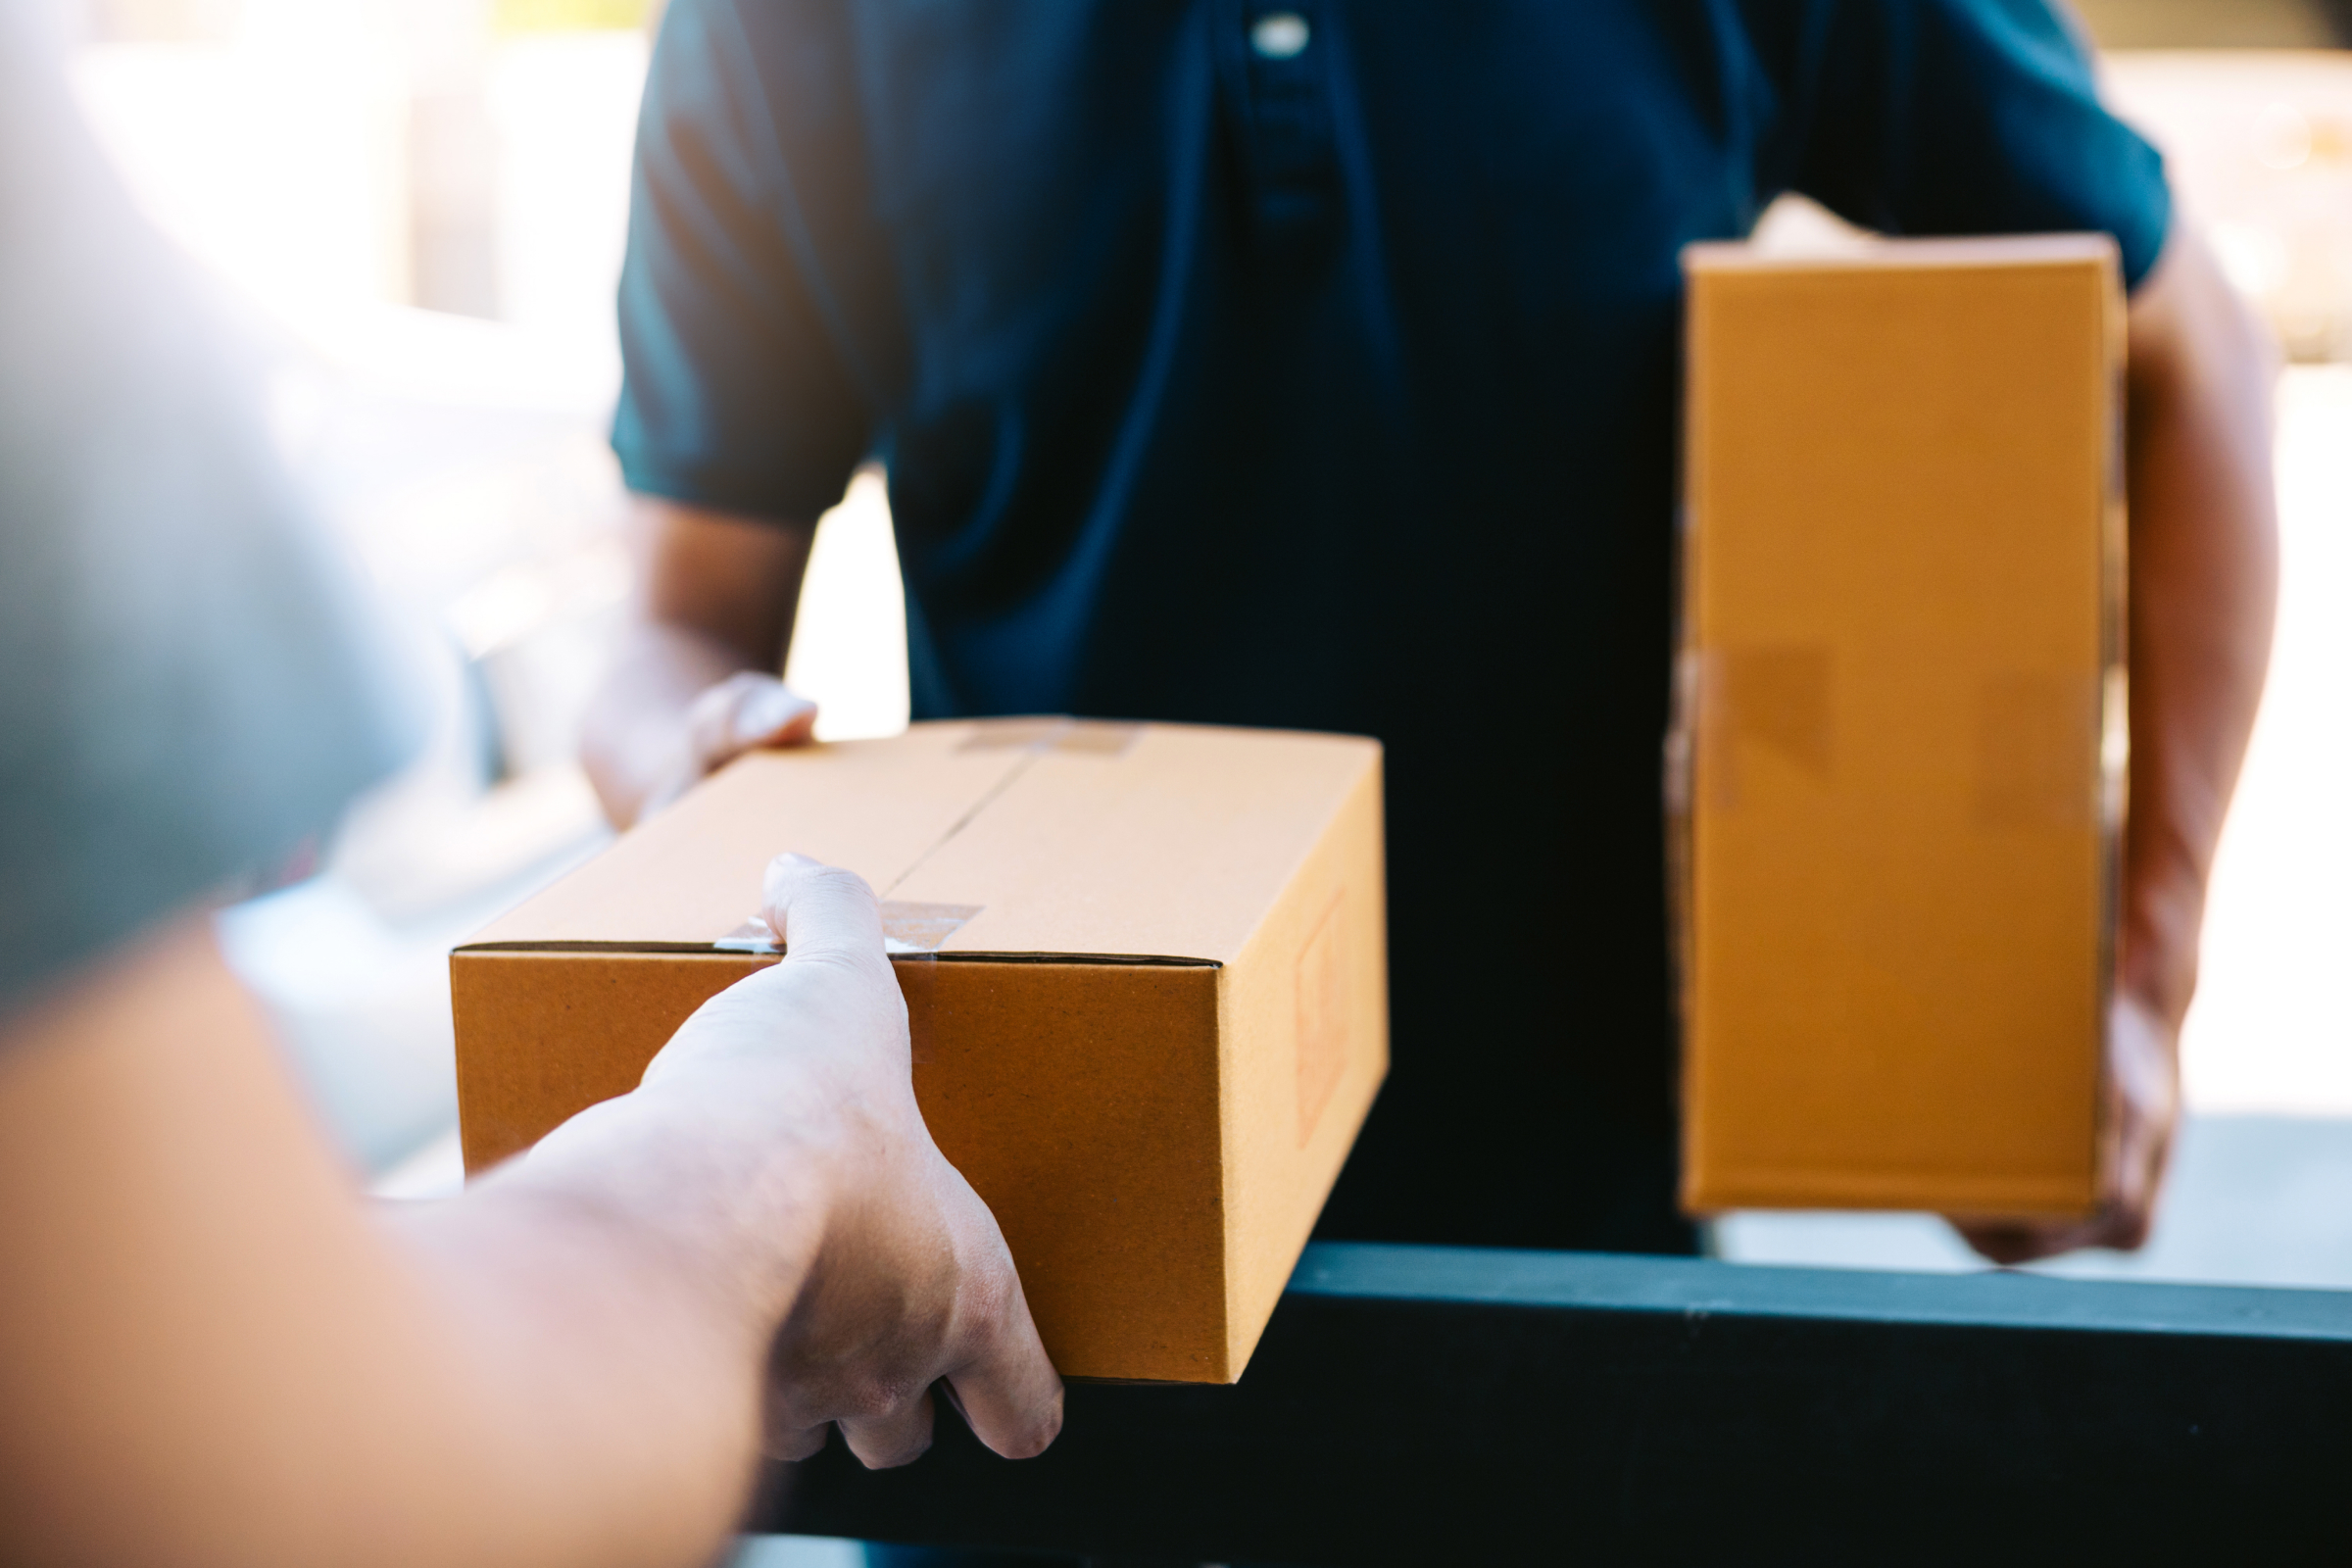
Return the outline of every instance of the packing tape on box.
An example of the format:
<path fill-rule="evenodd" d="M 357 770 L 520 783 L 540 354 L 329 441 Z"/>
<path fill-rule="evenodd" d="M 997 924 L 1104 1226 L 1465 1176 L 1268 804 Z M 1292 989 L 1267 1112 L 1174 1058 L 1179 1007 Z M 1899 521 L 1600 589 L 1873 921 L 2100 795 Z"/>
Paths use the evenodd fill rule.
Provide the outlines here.
<path fill-rule="evenodd" d="M 2004 672 L 1984 678 L 1977 693 L 1975 820 L 1982 826 L 1999 829 L 2035 828 L 2080 829 L 2101 818 L 2101 763 L 2104 738 L 2102 679 L 2088 672 Z"/>
<path fill-rule="evenodd" d="M 980 912 L 983 906 L 886 901 L 879 905 L 886 952 L 896 956 L 933 953 L 959 928 Z M 755 915 L 711 944 L 717 950 L 758 955 L 777 955 L 785 951 L 776 943 L 774 932 L 761 915 Z"/>
<path fill-rule="evenodd" d="M 1971 816 L 1990 829 L 2074 828 L 2120 822 L 2129 750 L 2123 671 L 2010 671 L 1984 676 L 1976 689 Z M 1760 747 L 1826 784 L 1836 770 L 1835 659 L 1827 644 L 1790 644 L 1692 650 L 1677 669 L 1683 714 L 1669 743 L 1668 804 L 1679 813 L 1688 808 L 1694 781 L 1711 810 L 1733 810 L 1740 802 L 1743 751 Z"/>
<path fill-rule="evenodd" d="M 957 749 L 963 751 L 1020 750 L 1112 757 L 1122 756 L 1130 749 L 1144 728 L 1140 723 L 1062 718 L 983 720 L 974 724 L 972 732 Z"/>
<path fill-rule="evenodd" d="M 1697 772 L 1711 809 L 1736 808 L 1740 795 L 1741 751 L 1752 744 L 1773 752 L 1816 779 L 1827 782 L 1835 770 L 1834 655 L 1828 644 L 1791 644 L 1699 650 L 1690 676 L 1695 683 Z"/>

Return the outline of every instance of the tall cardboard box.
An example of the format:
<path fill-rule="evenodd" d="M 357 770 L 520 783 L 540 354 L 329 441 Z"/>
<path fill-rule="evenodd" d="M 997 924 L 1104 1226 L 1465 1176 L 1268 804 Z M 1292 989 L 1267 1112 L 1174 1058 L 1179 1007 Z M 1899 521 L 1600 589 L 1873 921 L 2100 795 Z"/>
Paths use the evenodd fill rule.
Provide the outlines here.
<path fill-rule="evenodd" d="M 1385 909 L 1379 746 L 1349 737 L 1043 719 L 918 724 L 901 738 L 748 755 L 452 955 L 463 1142 L 469 1172 L 518 1152 L 577 1110 L 634 1088 L 651 1056 L 704 1000 L 775 957 L 753 928 L 765 862 L 788 849 L 858 871 L 877 892 L 912 1033 L 915 1093 L 935 1141 L 997 1215 L 1047 1348 L 1065 1376 L 1219 1383 L 1240 1377 L 1387 1070 Z"/>
<path fill-rule="evenodd" d="M 1668 794 L 1676 815 L 1685 1033 L 1685 1205 L 1697 1212 L 1737 1207 L 1900 1208 L 2015 1217 L 2086 1212 L 2098 1189 L 2101 1056 L 2125 757 L 2120 394 L 2125 319 L 2115 249 L 2104 236 L 1886 244 L 1841 260 L 1774 260 L 1732 245 L 1690 250 L 1682 642 Z"/>

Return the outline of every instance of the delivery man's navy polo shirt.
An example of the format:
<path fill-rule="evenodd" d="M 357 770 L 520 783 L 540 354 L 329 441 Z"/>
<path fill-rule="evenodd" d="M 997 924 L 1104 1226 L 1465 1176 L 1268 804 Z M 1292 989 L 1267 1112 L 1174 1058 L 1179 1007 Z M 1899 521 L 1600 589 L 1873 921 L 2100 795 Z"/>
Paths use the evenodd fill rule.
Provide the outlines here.
<path fill-rule="evenodd" d="M 1745 233 L 1774 196 L 1797 189 L 1865 225 L 1892 232 L 2111 231 L 2135 282 L 2156 261 L 2170 214 L 2158 157 L 2099 108 L 2080 46 L 2041 0 L 671 0 L 646 99 L 621 318 L 628 374 L 614 438 L 633 488 L 759 517 L 812 521 L 869 456 L 886 463 L 906 587 L 917 717 L 1057 711 L 1364 732 L 1387 742 L 1395 1071 L 1325 1218 L 1325 1234 L 1476 1244 L 1683 1250 L 1690 1234 L 1674 1213 L 1674 1057 L 1658 776 L 1668 691 L 1681 246 Z"/>

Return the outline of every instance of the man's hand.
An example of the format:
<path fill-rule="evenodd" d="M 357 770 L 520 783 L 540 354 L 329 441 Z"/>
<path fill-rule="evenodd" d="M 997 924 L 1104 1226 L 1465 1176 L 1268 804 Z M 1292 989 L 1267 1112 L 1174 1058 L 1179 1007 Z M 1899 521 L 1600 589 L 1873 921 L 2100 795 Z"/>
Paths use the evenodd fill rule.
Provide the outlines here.
<path fill-rule="evenodd" d="M 683 720 L 683 755 L 665 778 L 652 786 L 639 808 L 640 818 L 662 808 L 705 777 L 746 752 L 761 748 L 798 746 L 812 740 L 817 705 L 799 695 L 775 676 L 744 669 L 703 690 L 687 706 Z"/>
<path fill-rule="evenodd" d="M 812 737 L 816 708 L 775 678 L 785 660 L 813 527 L 711 513 L 643 496 L 633 502 L 629 531 L 637 563 L 637 590 L 629 628 L 582 725 L 582 760 L 612 823 L 625 828 L 678 796 L 708 773 L 749 749 L 804 743 Z"/>
<path fill-rule="evenodd" d="M 694 1131 L 696 1156 L 688 1172 L 705 1190 L 655 1195 L 668 1214 L 695 1213 L 720 1199 L 726 1211 L 690 1227 L 729 1248 L 742 1268 L 772 1270 L 777 1328 L 767 1354 L 766 1447 L 774 1458 L 803 1458 L 822 1447 L 832 1424 L 868 1467 L 906 1464 L 931 1444 L 933 1384 L 942 1384 L 982 1442 L 1008 1458 L 1041 1453 L 1060 1428 L 1061 1387 L 1035 1331 L 1011 1258 L 991 1213 L 932 1142 L 914 1099 L 906 1007 L 886 955 L 874 895 L 856 875 L 789 855 L 768 867 L 763 913 L 788 950 L 785 958 L 706 1003 L 648 1067 L 640 1092 L 576 1118 L 542 1144 L 531 1164 L 612 1158 L 601 1117 Z M 629 1175 L 643 1181 L 652 1163 L 641 1158 Z"/>
<path fill-rule="evenodd" d="M 1999 1265 L 2015 1265 L 2089 1247 L 2136 1250 L 2147 1238 L 2178 1125 L 2180 1106 L 2178 1033 L 2146 1002 L 2120 993 L 2110 1005 L 2100 1130 L 2102 1168 L 2108 1173 L 2107 1192 L 2088 1217 L 2040 1223 L 1954 1221 L 1966 1242 L 1981 1254 Z"/>

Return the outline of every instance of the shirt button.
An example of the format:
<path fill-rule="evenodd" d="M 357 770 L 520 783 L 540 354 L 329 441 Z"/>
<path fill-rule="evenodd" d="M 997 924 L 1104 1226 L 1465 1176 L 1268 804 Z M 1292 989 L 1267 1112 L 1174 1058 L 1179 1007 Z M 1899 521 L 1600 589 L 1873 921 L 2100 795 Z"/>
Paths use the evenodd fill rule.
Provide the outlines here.
<path fill-rule="evenodd" d="M 1271 60 L 1287 60 L 1299 55 L 1309 44 L 1311 33 L 1306 20 L 1296 12 L 1278 11 L 1261 16 L 1250 27 L 1250 39 L 1252 50 L 1259 57 Z"/>

